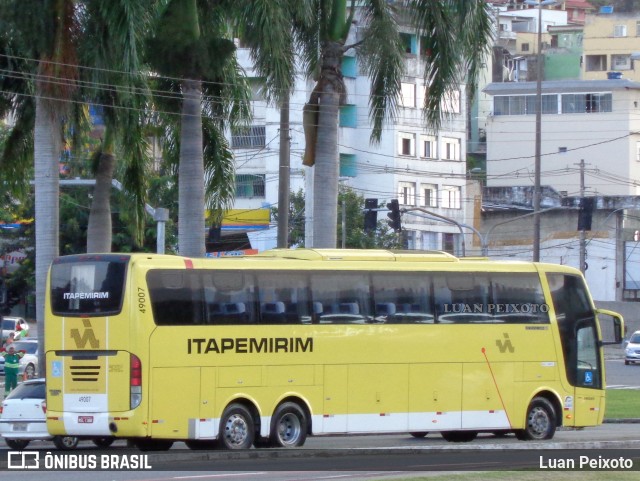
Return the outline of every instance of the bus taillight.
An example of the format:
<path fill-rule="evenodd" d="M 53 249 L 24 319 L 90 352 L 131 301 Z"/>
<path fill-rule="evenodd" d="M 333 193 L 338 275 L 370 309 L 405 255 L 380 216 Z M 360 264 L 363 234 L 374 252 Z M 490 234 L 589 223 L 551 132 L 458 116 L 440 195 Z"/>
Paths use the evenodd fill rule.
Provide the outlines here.
<path fill-rule="evenodd" d="M 137 407 L 140 405 L 142 397 L 142 371 L 141 362 L 139 358 L 132 353 L 130 356 L 130 408 L 132 409 Z"/>

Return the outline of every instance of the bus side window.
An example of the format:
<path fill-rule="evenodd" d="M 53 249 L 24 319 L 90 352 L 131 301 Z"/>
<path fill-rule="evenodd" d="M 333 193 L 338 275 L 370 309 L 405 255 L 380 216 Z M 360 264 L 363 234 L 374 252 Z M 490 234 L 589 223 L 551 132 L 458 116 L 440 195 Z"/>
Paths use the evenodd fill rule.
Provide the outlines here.
<path fill-rule="evenodd" d="M 274 302 L 267 302 L 261 304 L 261 322 L 268 324 L 282 324 L 286 323 L 285 307 L 285 303 L 280 301 Z"/>
<path fill-rule="evenodd" d="M 200 323 L 202 315 L 197 276 L 178 270 L 150 270 L 147 279 L 154 318 L 156 325 L 188 325 Z"/>
<path fill-rule="evenodd" d="M 431 291 L 431 279 L 423 274 L 418 275 L 412 274 L 374 274 L 372 276 L 372 290 L 374 301 L 375 315 L 372 322 L 397 323 L 434 323 L 433 307 Z"/>

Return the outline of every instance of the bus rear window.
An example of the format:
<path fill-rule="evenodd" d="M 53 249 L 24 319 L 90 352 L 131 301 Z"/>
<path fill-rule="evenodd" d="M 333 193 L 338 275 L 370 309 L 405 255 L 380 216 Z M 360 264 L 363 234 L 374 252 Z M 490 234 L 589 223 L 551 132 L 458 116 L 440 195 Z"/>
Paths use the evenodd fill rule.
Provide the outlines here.
<path fill-rule="evenodd" d="M 51 307 L 54 314 L 59 315 L 77 315 L 100 316 L 117 314 L 121 310 L 127 263 L 129 259 L 125 256 L 106 256 L 75 256 L 56 259 L 51 267 Z"/>

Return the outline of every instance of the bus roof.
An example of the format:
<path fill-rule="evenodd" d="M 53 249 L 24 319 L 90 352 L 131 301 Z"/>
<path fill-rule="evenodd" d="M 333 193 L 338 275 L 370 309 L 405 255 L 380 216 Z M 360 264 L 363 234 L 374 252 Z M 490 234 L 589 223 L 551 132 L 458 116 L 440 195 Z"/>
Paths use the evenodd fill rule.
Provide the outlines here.
<path fill-rule="evenodd" d="M 337 261 L 341 260 L 350 261 L 370 261 L 425 262 L 457 262 L 459 259 L 445 252 L 437 251 L 397 251 L 366 249 L 272 249 L 250 257 L 256 258 L 273 257 L 285 259 L 323 261 Z"/>

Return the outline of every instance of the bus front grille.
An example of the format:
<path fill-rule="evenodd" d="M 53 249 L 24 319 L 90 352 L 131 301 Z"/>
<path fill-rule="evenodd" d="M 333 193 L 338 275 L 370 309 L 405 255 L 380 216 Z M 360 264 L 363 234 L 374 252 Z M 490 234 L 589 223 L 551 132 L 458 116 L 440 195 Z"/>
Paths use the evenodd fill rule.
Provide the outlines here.
<path fill-rule="evenodd" d="M 70 368 L 71 377 L 73 381 L 82 382 L 94 382 L 98 381 L 99 376 L 100 372 L 100 366 L 75 365 L 71 365 Z"/>

